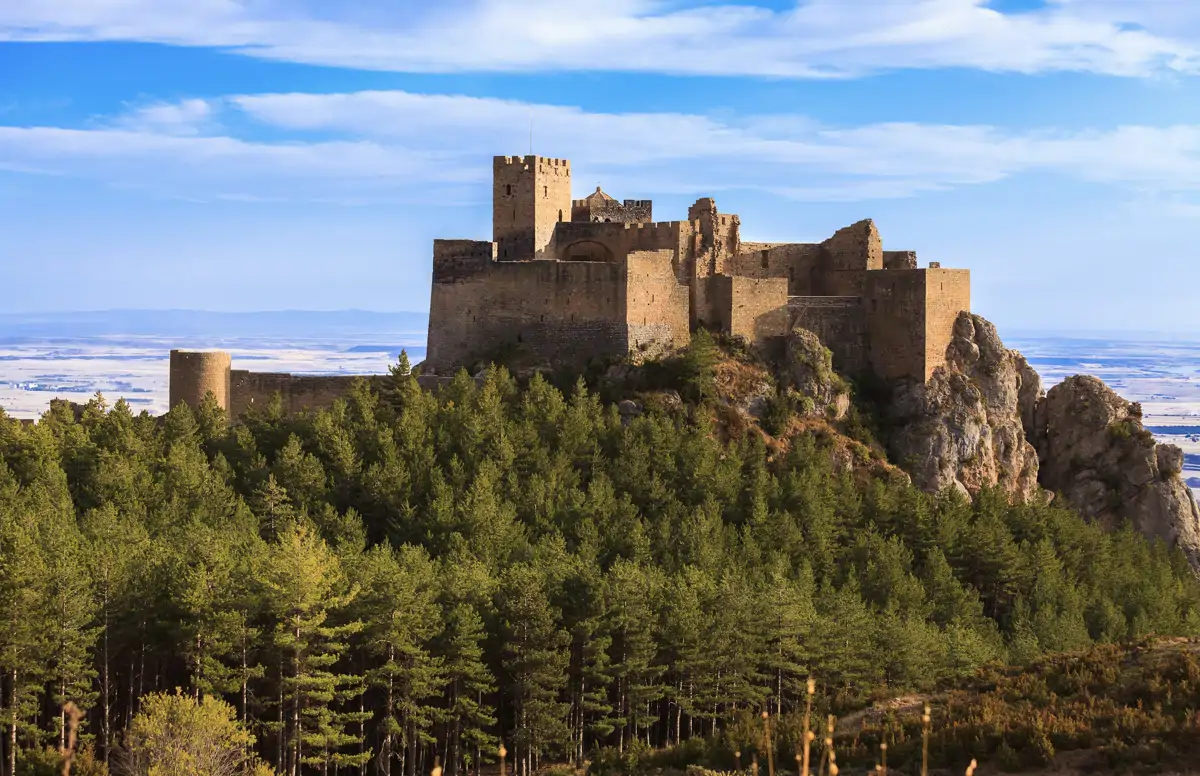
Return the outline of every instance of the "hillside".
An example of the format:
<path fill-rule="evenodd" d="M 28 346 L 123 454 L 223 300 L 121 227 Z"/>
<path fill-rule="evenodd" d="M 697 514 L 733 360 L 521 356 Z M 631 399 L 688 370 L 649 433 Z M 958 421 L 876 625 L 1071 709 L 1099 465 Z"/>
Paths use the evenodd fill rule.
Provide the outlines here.
<path fill-rule="evenodd" d="M 1106 527 L 1057 502 L 1015 500 L 1003 488 L 984 483 L 969 500 L 957 489 L 925 493 L 885 457 L 894 431 L 861 392 L 836 375 L 819 345 L 800 334 L 787 346 L 787 370 L 771 368 L 767 357 L 703 338 L 674 358 L 649 363 L 599 365 L 583 379 L 486 369 L 475 379 L 462 372 L 435 394 L 421 389 L 403 359 L 376 395 L 362 382 L 330 410 L 289 417 L 270 405 L 232 424 L 214 403 L 156 418 L 96 399 L 77 412 L 59 403 L 35 426 L 0 419 L 0 666 L 8 699 L 4 751 L 11 770 L 63 735 L 67 700 L 81 707 L 88 745 L 100 760 L 112 759 L 151 692 L 224 699 L 261 759 L 284 773 L 394 766 L 396 773 L 427 773 L 439 757 L 447 776 L 460 776 L 490 761 L 502 740 L 518 776 L 555 761 L 601 763 L 641 748 L 707 747 L 765 707 L 783 717 L 799 710 L 810 673 L 827 710 L 844 717 L 877 700 L 962 683 L 991 665 L 1024 665 L 1050 654 L 1146 636 L 1200 636 L 1200 585 L 1182 552 L 1124 526 Z"/>

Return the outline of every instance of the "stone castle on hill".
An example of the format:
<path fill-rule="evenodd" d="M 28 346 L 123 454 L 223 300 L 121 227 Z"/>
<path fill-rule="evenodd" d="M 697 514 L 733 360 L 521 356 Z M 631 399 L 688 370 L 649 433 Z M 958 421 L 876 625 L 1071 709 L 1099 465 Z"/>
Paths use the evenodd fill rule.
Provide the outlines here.
<path fill-rule="evenodd" d="M 912 251 L 884 251 L 875 225 L 868 219 L 844 228 L 820 244 L 743 242 L 739 216 L 719 212 L 713 199 L 698 199 L 682 221 L 653 222 L 651 200 L 616 200 L 599 189 L 583 199 L 572 200 L 570 163 L 565 159 L 501 156 L 494 159 L 492 241 L 435 240 L 427 355 L 420 380 L 428 385 L 516 346 L 547 362 L 581 364 L 594 357 L 657 355 L 686 344 L 700 326 L 763 345 L 799 326 L 814 332 L 833 354 L 835 368 L 847 375 L 870 372 L 886 379 L 926 380 L 945 359 L 957 314 L 970 308 L 969 270 L 919 267 Z M 349 389 L 354 376 L 301 376 L 233 370 L 228 353 L 171 351 L 169 406 L 184 402 L 196 407 L 210 390 L 232 418 L 279 395 L 287 412 L 327 406 Z"/>
<path fill-rule="evenodd" d="M 570 163 L 566 159 L 499 156 L 493 165 L 493 233 L 491 241 L 435 240 L 426 373 L 446 375 L 517 345 L 548 362 L 577 363 L 599 356 L 654 355 L 686 344 L 700 326 L 760 344 L 800 326 L 814 332 L 834 355 L 835 367 L 848 375 L 870 371 L 883 378 L 927 380 L 944 359 L 957 314 L 970 308 L 969 270 L 918 267 L 914 252 L 884 251 L 873 221 L 865 220 L 841 229 L 821 244 L 743 242 L 739 216 L 719 212 L 713 199 L 699 199 L 688 210 L 686 220 L 653 222 L 650 200 L 616 200 L 599 189 L 584 199 L 572 200 Z"/>

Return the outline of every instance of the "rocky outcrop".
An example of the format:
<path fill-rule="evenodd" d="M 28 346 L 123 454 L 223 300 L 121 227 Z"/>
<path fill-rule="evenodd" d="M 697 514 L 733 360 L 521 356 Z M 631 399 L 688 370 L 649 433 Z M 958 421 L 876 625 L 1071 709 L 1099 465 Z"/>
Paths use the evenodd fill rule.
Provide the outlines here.
<path fill-rule="evenodd" d="M 934 493 L 951 487 L 971 497 L 987 486 L 998 486 L 1019 501 L 1045 497 L 1038 483 L 1038 454 L 1026 436 L 1026 425 L 1034 422 L 1036 405 L 1042 394 L 1040 378 L 1019 353 L 1005 348 L 992 324 L 981 317 L 963 312 L 957 318 L 945 362 L 926 383 L 907 384 L 897 388 L 885 413 L 890 429 L 889 446 L 893 460 L 908 472 L 917 486 Z"/>
<path fill-rule="evenodd" d="M 811 331 L 797 327 L 786 337 L 783 367 L 781 376 L 783 384 L 811 402 L 804 402 L 808 410 L 802 414 L 826 417 L 838 420 L 845 416 L 850 406 L 850 390 L 848 385 L 833 369 L 832 354 Z"/>
<path fill-rule="evenodd" d="M 1029 433 L 1040 454 L 1042 485 L 1061 494 L 1086 517 L 1111 529 L 1127 521 L 1142 534 L 1181 546 L 1196 567 L 1200 568 L 1200 509 L 1182 477 L 1183 451 L 1174 445 L 1156 444 L 1152 435 L 1142 427 L 1140 405 L 1126 401 L 1094 376 L 1074 376 L 1053 387 L 1038 405 Z"/>
<path fill-rule="evenodd" d="M 1047 498 L 1056 492 L 1085 517 L 1111 529 L 1127 521 L 1141 534 L 1181 546 L 1196 568 L 1200 569 L 1200 509 L 1182 476 L 1183 453 L 1176 445 L 1158 445 L 1142 425 L 1140 405 L 1124 400 L 1094 376 L 1074 376 L 1043 393 L 1039 377 L 1020 354 L 1004 347 L 993 325 L 976 314 L 962 313 L 957 319 L 945 362 L 926 383 L 898 386 L 885 413 L 890 430 L 888 442 L 892 460 L 908 472 L 917 486 L 935 493 L 951 487 L 971 497 L 985 486 L 998 486 L 1018 500 Z"/>

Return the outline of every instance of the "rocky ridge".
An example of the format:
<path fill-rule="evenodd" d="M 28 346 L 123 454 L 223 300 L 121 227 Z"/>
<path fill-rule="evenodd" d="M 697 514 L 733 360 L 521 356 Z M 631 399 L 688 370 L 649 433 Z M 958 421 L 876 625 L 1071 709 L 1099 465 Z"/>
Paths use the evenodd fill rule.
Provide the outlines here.
<path fill-rule="evenodd" d="M 1058 493 L 1085 517 L 1112 529 L 1127 521 L 1142 534 L 1180 546 L 1200 571 L 1200 509 L 1182 477 L 1182 452 L 1177 446 L 1158 444 L 1142 426 L 1140 405 L 1124 400 L 1096 377 L 1075 375 L 1044 393 L 1039 376 L 1018 352 L 1005 348 L 992 324 L 979 316 L 963 312 L 958 317 L 945 363 L 926 383 L 898 386 L 884 412 L 889 429 L 888 446 L 893 461 L 908 472 L 917 486 L 934 493 L 950 487 L 971 497 L 984 487 L 999 487 L 1017 500 L 1051 498 Z"/>

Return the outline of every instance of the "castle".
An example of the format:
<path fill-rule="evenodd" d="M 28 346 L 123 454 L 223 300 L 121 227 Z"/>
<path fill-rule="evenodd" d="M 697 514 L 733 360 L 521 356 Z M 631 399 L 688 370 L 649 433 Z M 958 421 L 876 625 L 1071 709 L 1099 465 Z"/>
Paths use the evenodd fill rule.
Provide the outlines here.
<path fill-rule="evenodd" d="M 865 220 L 844 228 L 820 244 L 742 242 L 739 216 L 720 213 L 712 199 L 701 198 L 689 208 L 686 221 L 653 222 L 651 200 L 615 200 L 599 188 L 584 199 L 572 200 L 570 163 L 564 159 L 502 156 L 493 158 L 493 240 L 435 240 L 427 355 L 422 367 L 421 383 L 432 386 L 455 372 L 516 345 L 549 362 L 582 364 L 595 357 L 657 355 L 687 344 L 693 331 L 702 327 L 763 344 L 800 326 L 815 333 L 832 352 L 836 369 L 845 374 L 873 373 L 883 378 L 927 380 L 944 359 L 957 314 L 970 308 L 969 270 L 918 266 L 914 252 L 884 251 L 873 221 Z M 327 406 L 349 389 L 354 376 L 301 376 L 233 370 L 228 352 L 170 352 L 170 407 L 182 402 L 196 407 L 210 390 L 232 418 L 279 395 L 286 412 Z"/>
<path fill-rule="evenodd" d="M 814 332 L 833 353 L 835 367 L 845 374 L 873 373 L 882 378 L 927 380 L 944 359 L 956 315 L 970 307 L 969 270 L 941 268 L 936 262 L 919 269 L 914 252 L 884 251 L 873 221 L 865 220 L 844 228 L 820 244 L 742 242 L 739 216 L 720 213 L 711 198 L 698 199 L 688 210 L 686 221 L 653 222 L 650 200 L 615 200 L 599 188 L 585 199 L 572 200 L 570 162 L 557 158 L 500 156 L 493 159 L 493 240 L 435 240 L 426 373 L 446 375 L 516 345 L 549 362 L 579 364 L 597 356 L 656 355 L 686 344 L 700 326 L 760 345 L 799 326 Z"/>

